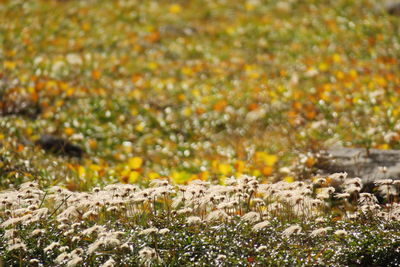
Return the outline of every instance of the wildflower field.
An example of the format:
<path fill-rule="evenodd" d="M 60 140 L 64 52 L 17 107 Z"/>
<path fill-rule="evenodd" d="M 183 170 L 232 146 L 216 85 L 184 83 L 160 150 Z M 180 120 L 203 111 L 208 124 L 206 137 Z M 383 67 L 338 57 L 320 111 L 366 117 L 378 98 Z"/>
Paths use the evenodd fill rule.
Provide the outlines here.
<path fill-rule="evenodd" d="M 318 163 L 323 150 L 335 146 L 369 149 L 400 149 L 400 17 L 387 13 L 382 1 L 364 0 L 234 0 L 167 0 L 0 0 L 0 266 L 400 266 L 400 181 L 395 177 L 375 181 L 367 187 L 363 177 L 351 177 L 344 173 L 318 173 Z"/>

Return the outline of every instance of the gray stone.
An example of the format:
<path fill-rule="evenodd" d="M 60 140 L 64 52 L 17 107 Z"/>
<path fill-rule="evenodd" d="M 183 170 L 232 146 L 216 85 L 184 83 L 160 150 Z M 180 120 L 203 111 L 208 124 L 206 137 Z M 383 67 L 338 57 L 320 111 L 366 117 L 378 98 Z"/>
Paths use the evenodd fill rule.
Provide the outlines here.
<path fill-rule="evenodd" d="M 385 5 L 385 10 L 391 15 L 400 16 L 400 1 L 394 1 L 392 2 L 387 2 Z"/>
<path fill-rule="evenodd" d="M 321 154 L 323 155 L 316 166 L 321 174 L 330 174 L 338 172 L 347 172 L 349 177 L 358 177 L 362 178 L 364 182 L 369 182 L 381 179 L 391 178 L 392 179 L 400 179 L 400 150 L 387 150 L 371 149 L 368 156 L 366 149 L 358 148 L 346 148 L 340 147 L 338 148 L 331 148 Z M 386 171 L 382 169 L 386 167 Z"/>

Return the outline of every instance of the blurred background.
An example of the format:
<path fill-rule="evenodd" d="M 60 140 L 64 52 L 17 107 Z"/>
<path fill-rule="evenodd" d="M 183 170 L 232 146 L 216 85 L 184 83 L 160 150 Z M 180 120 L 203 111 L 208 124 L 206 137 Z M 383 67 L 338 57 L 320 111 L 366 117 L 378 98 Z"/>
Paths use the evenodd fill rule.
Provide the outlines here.
<path fill-rule="evenodd" d="M 263 0 L 234 1 L 212 0 L 172 1 L 75 0 L 55 1 L 2 1 L 0 6 L 0 188 L 9 188 L 28 180 L 36 180 L 42 185 L 64 185 L 71 190 L 84 190 L 99 184 L 118 182 L 143 184 L 160 177 L 167 177 L 176 184 L 198 179 L 224 184 L 226 177 L 243 173 L 253 175 L 265 182 L 283 179 L 290 181 L 308 178 L 315 173 L 320 150 L 336 146 L 389 149 L 400 148 L 399 63 L 399 17 L 379 1 L 319 0 L 302 1 L 294 0 L 272 1 Z"/>

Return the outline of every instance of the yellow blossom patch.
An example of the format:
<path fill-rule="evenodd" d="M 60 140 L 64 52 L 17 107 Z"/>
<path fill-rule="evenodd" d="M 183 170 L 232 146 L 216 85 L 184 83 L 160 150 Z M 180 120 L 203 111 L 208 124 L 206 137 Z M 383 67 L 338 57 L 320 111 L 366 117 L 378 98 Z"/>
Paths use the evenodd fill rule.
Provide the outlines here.
<path fill-rule="evenodd" d="M 129 159 L 128 162 L 129 167 L 134 170 L 137 169 L 141 168 L 141 167 L 143 163 L 143 159 L 140 157 L 133 157 Z"/>
<path fill-rule="evenodd" d="M 222 175 L 227 175 L 232 172 L 232 168 L 231 165 L 227 164 L 220 163 L 218 166 L 219 173 L 224 174 Z"/>
<path fill-rule="evenodd" d="M 267 166 L 275 166 L 273 165 L 277 162 L 278 158 L 276 155 L 269 154 L 265 152 L 260 151 L 255 153 L 255 157 L 256 161 L 258 161 L 262 162 Z"/>
<path fill-rule="evenodd" d="M 169 13 L 173 14 L 177 14 L 181 12 L 182 11 L 182 7 L 178 4 L 174 4 L 170 5 L 169 9 Z"/>

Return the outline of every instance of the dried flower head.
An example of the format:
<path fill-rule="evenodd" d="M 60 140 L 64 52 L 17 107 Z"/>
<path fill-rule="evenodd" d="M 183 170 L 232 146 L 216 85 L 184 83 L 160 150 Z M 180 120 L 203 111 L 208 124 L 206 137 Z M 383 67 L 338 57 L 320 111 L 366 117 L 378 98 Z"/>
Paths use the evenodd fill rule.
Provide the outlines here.
<path fill-rule="evenodd" d="M 292 225 L 282 232 L 282 235 L 285 237 L 289 237 L 293 235 L 293 234 L 297 234 L 301 232 L 302 228 L 298 225 Z"/>

